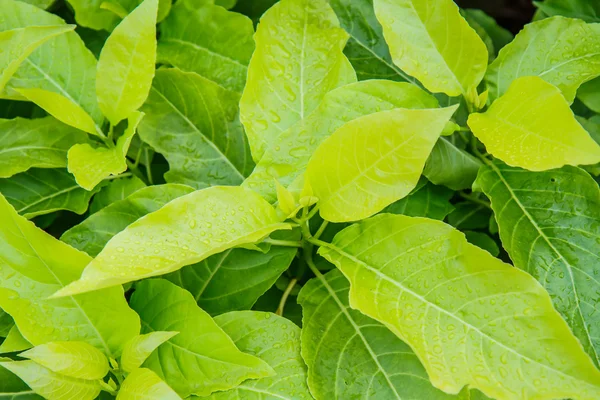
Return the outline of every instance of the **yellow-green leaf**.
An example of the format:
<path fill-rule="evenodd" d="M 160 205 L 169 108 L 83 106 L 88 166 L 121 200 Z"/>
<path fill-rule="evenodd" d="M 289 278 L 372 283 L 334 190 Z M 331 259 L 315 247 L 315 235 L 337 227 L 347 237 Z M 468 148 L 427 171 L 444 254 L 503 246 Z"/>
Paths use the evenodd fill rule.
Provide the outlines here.
<path fill-rule="evenodd" d="M 532 276 L 493 257 L 487 252 L 467 242 L 464 234 L 439 221 L 399 215 L 383 214 L 353 225 L 337 234 L 330 246 L 320 248 L 321 255 L 337 266 L 351 282 L 350 305 L 384 324 L 413 349 L 425 367 L 433 385 L 449 393 L 457 393 L 466 385 L 480 390 L 492 398 L 546 400 L 568 398 L 592 400 L 600 397 L 600 373 L 553 306 L 550 296 Z"/>
<path fill-rule="evenodd" d="M 307 184 L 319 200 L 320 214 L 326 220 L 334 222 L 354 221 L 368 217 L 380 211 L 388 205 L 410 193 L 417 183 L 427 159 L 436 141 L 457 107 L 456 106 L 440 109 L 397 109 L 376 113 L 358 118 L 345 124 L 319 146 L 308 164 L 306 175 Z"/>
<path fill-rule="evenodd" d="M 156 28 L 158 0 L 145 0 L 118 25 L 107 40 L 100 55 L 97 68 L 96 83 L 96 92 L 100 108 L 112 125 L 116 125 L 143 104 L 148 95 L 155 72 L 156 52 Z"/>
<path fill-rule="evenodd" d="M 209 256 L 239 245 L 256 243 L 277 229 L 290 229 L 289 224 L 281 223 L 276 210 L 256 193 L 239 187 L 222 187 L 216 186 L 191 193 L 175 199 L 160 209 L 141 218 L 113 237 L 98 256 L 87 266 L 81 278 L 56 294 L 56 296 L 63 296 L 86 292 L 154 276 L 162 275 L 203 260 Z"/>
<path fill-rule="evenodd" d="M 181 400 L 181 397 L 163 381 L 151 370 L 144 368 L 139 368 L 130 373 L 125 380 L 122 385 L 117 396 L 117 400 L 137 400 L 141 399 L 148 400 Z"/>
<path fill-rule="evenodd" d="M 16 325 L 13 325 L 8 334 L 0 346 L 0 353 L 7 353 L 23 351 L 32 347 L 32 344 L 23 337 Z"/>
<path fill-rule="evenodd" d="M 124 371 L 131 372 L 140 367 L 146 359 L 150 356 L 152 352 L 162 344 L 178 334 L 178 332 L 160 331 L 156 331 L 143 335 L 139 335 L 133 338 L 125 345 L 121 359 L 121 367 Z"/>
<path fill-rule="evenodd" d="M 460 14 L 457 5 L 451 0 L 374 0 L 375 15 L 383 27 L 384 36 L 389 46 L 394 63 L 404 71 L 418 79 L 430 91 L 436 93 L 442 92 L 450 96 L 469 95 L 473 101 L 477 86 L 483 78 L 487 66 L 488 54 L 485 44 Z"/>
<path fill-rule="evenodd" d="M 493 103 L 485 113 L 470 115 L 468 121 L 469 126 L 477 138 L 484 143 L 488 152 L 510 165 L 534 171 L 540 171 L 569 165 L 592 164 L 600 162 L 600 147 L 577 121 L 566 100 L 559 89 L 537 76 L 516 78 L 505 94 Z"/>

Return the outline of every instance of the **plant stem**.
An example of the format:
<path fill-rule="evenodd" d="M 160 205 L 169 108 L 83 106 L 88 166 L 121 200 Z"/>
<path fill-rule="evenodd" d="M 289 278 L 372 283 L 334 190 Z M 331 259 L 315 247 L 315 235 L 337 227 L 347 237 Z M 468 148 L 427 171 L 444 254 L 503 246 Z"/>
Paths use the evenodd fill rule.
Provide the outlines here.
<path fill-rule="evenodd" d="M 326 228 L 329 222 L 324 220 L 323 222 L 313 237 L 316 239 L 318 239 L 322 234 Z"/>
<path fill-rule="evenodd" d="M 294 279 L 291 279 L 282 296 L 278 307 L 276 313 L 278 315 L 283 316 L 285 305 L 290 294 L 293 289 L 298 281 L 297 278 L 292 278 Z"/>
<path fill-rule="evenodd" d="M 141 172 L 137 166 L 128 159 L 126 159 L 126 162 L 131 173 L 142 180 L 145 184 L 149 184 L 145 175 Z"/>
<path fill-rule="evenodd" d="M 266 238 L 263 242 L 271 244 L 276 246 L 291 247 L 295 247 L 300 248 L 303 246 L 303 242 L 301 241 L 278 240 L 276 239 Z"/>
<path fill-rule="evenodd" d="M 485 208 L 491 209 L 491 205 L 487 202 L 483 200 L 482 200 L 475 196 L 471 194 L 469 194 L 462 192 L 457 193 L 463 198 L 469 201 L 482 206 L 487 207 Z"/>
<path fill-rule="evenodd" d="M 102 179 L 106 181 L 108 180 L 112 180 L 124 178 L 134 175 L 130 172 L 126 172 L 119 175 L 112 175 L 104 178 Z"/>
<path fill-rule="evenodd" d="M 155 184 L 153 182 L 151 167 L 151 163 L 146 160 L 146 164 L 145 165 L 146 169 L 146 173 L 148 181 L 150 184 L 151 185 Z"/>

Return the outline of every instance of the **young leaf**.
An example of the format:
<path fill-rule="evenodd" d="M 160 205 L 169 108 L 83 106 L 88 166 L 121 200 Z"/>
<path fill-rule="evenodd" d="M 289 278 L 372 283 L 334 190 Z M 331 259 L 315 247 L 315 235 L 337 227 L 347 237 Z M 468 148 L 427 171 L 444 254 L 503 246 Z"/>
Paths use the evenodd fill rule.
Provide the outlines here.
<path fill-rule="evenodd" d="M 478 159 L 454 144 L 454 137 L 440 137 L 436 143 L 431 153 L 423 171 L 423 175 L 436 185 L 444 185 L 454 190 L 469 189 L 477 176 L 477 172 L 482 164 Z"/>
<path fill-rule="evenodd" d="M 290 224 L 280 223 L 275 209 L 257 194 L 239 187 L 217 187 L 197 191 L 174 200 L 158 210 L 143 217 L 112 238 L 103 250 L 86 268 L 80 279 L 56 293 L 55 297 L 59 297 L 86 292 L 176 271 L 184 266 L 198 262 L 212 255 L 236 246 L 255 243 L 276 230 L 283 229 L 290 229 Z"/>
<path fill-rule="evenodd" d="M 457 5 L 451 0 L 374 0 L 375 15 L 383 27 L 384 36 L 389 46 L 394 63 L 410 75 L 415 77 L 430 91 L 436 93 L 444 93 L 450 96 L 467 95 L 472 96 L 483 77 L 487 66 L 488 56 L 485 44 L 460 14 Z"/>
<path fill-rule="evenodd" d="M 587 24 L 583 21 L 561 17 L 553 17 L 529 24 L 520 32 L 510 44 L 503 48 L 498 57 L 490 66 L 485 78 L 492 100 L 504 94 L 515 79 L 525 76 L 537 76 L 559 88 L 569 103 L 573 102 L 578 87 L 583 83 L 599 75 L 600 55 L 600 24 Z"/>
<path fill-rule="evenodd" d="M 156 24 L 158 0 L 145 0 L 118 25 L 107 40 L 103 48 L 99 58 L 96 79 L 96 93 L 100 108 L 113 126 L 118 124 L 121 120 L 127 118 L 143 104 L 149 93 L 155 71 L 156 55 Z"/>
<path fill-rule="evenodd" d="M 70 377 L 91 380 L 103 379 L 108 374 L 109 368 L 108 360 L 104 354 L 96 348 L 85 342 L 70 341 L 68 342 L 51 342 L 37 346 L 31 349 L 19 354 L 19 357 L 25 358 L 35 362 L 52 371 Z"/>
<path fill-rule="evenodd" d="M 581 85 L 577 93 L 577 98 L 587 107 L 596 113 L 600 113 L 600 77 L 599 77 L 585 83 Z"/>
<path fill-rule="evenodd" d="M 549 294 L 528 274 L 492 257 L 489 253 L 467 242 L 463 234 L 442 222 L 420 218 L 385 214 L 353 225 L 338 234 L 331 245 L 320 248 L 320 254 L 339 268 L 351 282 L 350 303 L 352 307 L 383 323 L 411 347 L 424 365 L 433 385 L 449 393 L 457 393 L 466 385 L 480 390 L 488 396 L 498 398 L 535 398 L 540 400 L 562 398 L 592 399 L 600 396 L 600 374 L 558 313 L 553 309 Z"/>
<path fill-rule="evenodd" d="M 0 365 L 13 373 L 23 380 L 36 393 L 48 400 L 62 400 L 66 399 L 91 400 L 95 399 L 100 394 L 101 388 L 100 381 L 86 380 L 70 377 L 56 373 L 32 361 L 1 361 Z"/>
<path fill-rule="evenodd" d="M 326 220 L 333 222 L 344 222 L 357 220 L 371 216 L 393 202 L 409 194 L 416 185 L 423 169 L 425 162 L 442 130 L 456 109 L 455 106 L 442 109 L 426 109 L 422 110 L 400 109 L 384 111 L 358 118 L 344 125 L 321 144 L 309 162 L 306 174 L 307 184 L 319 199 L 320 215 Z"/>
<path fill-rule="evenodd" d="M 7 353 L 18 352 L 29 349 L 34 346 L 24 338 L 17 327 L 14 323 L 8 334 L 0 346 L 0 353 Z"/>
<path fill-rule="evenodd" d="M 0 226 L 0 252 L 3 256 L 0 260 L 2 279 L 0 279 L 0 307 L 11 315 L 23 336 L 35 346 L 52 341 L 84 341 L 102 350 L 109 356 L 117 355 L 126 341 L 137 334 L 140 328 L 138 316 L 128 307 L 124 297 L 122 288 L 112 288 L 100 292 L 55 300 L 47 299 L 50 295 L 78 277 L 85 266 L 91 260 L 89 256 L 61 242 L 38 228 L 17 213 L 0 194 L 0 218 L 3 222 Z"/>
<path fill-rule="evenodd" d="M 494 162 L 480 171 L 476 184 L 490 198 L 499 226 L 500 237 L 515 266 L 526 271 L 536 278 L 550 293 L 556 309 L 561 313 L 596 365 L 600 365 L 600 283 L 596 277 L 600 272 L 596 250 L 600 233 L 600 193 L 597 183 L 585 172 L 580 169 L 571 167 L 537 173 L 509 167 L 499 162 Z"/>
<path fill-rule="evenodd" d="M 131 372 L 124 381 L 117 396 L 117 400 L 136 400 L 142 398 L 145 400 L 181 400 L 181 397 L 163 381 L 161 380 L 159 376 L 149 369 L 144 368 L 140 368 Z"/>
<path fill-rule="evenodd" d="M 173 69 L 163 69 L 157 71 L 149 97 L 142 109 L 148 115 L 139 126 L 140 137 L 166 158 L 170 165 L 170 170 L 164 175 L 167 182 L 188 184 L 199 189 L 216 185 L 239 185 L 252 170 L 254 166 L 243 129 L 238 119 L 238 111 L 239 96 L 226 90 L 194 73 L 188 73 Z"/>
<path fill-rule="evenodd" d="M 308 400 L 312 399 L 306 382 L 307 378 L 307 370 L 300 353 L 300 328 L 287 319 L 270 313 L 254 311 L 238 311 L 216 316 L 215 321 L 232 339 L 240 350 L 255 354 L 270 365 L 277 375 L 271 377 L 267 377 L 257 380 L 247 380 L 231 390 L 213 393 L 209 398 L 215 400 L 224 400 L 262 398 Z"/>
<path fill-rule="evenodd" d="M 106 207 L 112 204 L 123 200 L 138 190 L 146 187 L 143 181 L 135 176 L 128 178 L 117 179 L 110 182 L 99 191 L 93 198 L 89 208 L 90 215 L 97 212 Z"/>
<path fill-rule="evenodd" d="M 215 391 L 231 389 L 247 379 L 257 379 L 273 375 L 274 371 L 266 362 L 238 350 L 233 341 L 218 326 L 209 315 L 199 308 L 190 293 L 165 280 L 156 279 L 144 281 L 137 285 L 130 303 L 144 322 L 142 332 L 163 331 L 167 328 L 181 332 L 158 348 L 147 360 L 144 365 L 155 372 L 177 392 L 184 399 L 190 395 L 205 396 Z M 173 319 L 175 314 L 186 318 Z"/>
<path fill-rule="evenodd" d="M 143 335 L 139 335 L 133 338 L 125 345 L 121 358 L 121 368 L 125 371 L 130 373 L 142 366 L 145 360 L 161 345 L 178 334 L 178 332 L 156 331 Z"/>
<path fill-rule="evenodd" d="M 429 218 L 442 220 L 455 209 L 449 201 L 454 192 L 446 188 L 434 185 L 429 182 L 425 178 L 421 178 L 411 193 L 402 199 L 391 204 L 383 210 L 383 212 L 395 214 L 400 214 L 412 216 L 420 216 Z"/>
<path fill-rule="evenodd" d="M 77 143 L 83 143 L 87 141 L 87 135 L 63 124 L 51 117 L 31 119 L 18 118 L 7 120 L 0 119 L 0 141 L 2 145 L 2 151 L 0 151 L 0 178 L 6 178 L 34 167 L 41 168 L 55 168 L 66 167 L 67 152 L 70 147 Z"/>
<path fill-rule="evenodd" d="M 75 181 L 72 175 L 64 169 L 41 169 L 34 168 L 6 179 L 0 179 L 0 191 L 21 216 L 29 218 L 54 212 L 60 210 L 68 210 L 82 215 L 87 209 L 90 199 L 96 191 L 88 191 L 80 187 Z"/>
<path fill-rule="evenodd" d="M 245 84 L 248 66 L 250 59 L 255 47 L 253 38 L 254 30 L 251 20 L 246 16 L 226 10 L 205 0 L 181 0 L 176 3 L 169 16 L 161 25 L 161 35 L 158 44 L 157 61 L 164 64 L 169 64 L 185 71 L 192 71 L 226 89 L 241 94 Z"/>
<path fill-rule="evenodd" d="M 116 145 L 110 148 L 104 147 L 93 147 L 89 144 L 78 144 L 73 146 L 68 152 L 68 171 L 74 175 L 75 179 L 80 186 L 87 190 L 92 190 L 105 178 L 111 175 L 118 175 L 127 169 L 126 156 L 132 139 L 136 132 L 138 125 L 144 116 L 142 112 L 134 111 L 128 118 L 128 125 L 123 134 L 117 141 Z"/>
<path fill-rule="evenodd" d="M 247 82 L 240 103 L 240 117 L 249 139 L 252 156 L 255 161 L 260 160 L 266 150 L 278 135 L 310 114 L 319 104 L 327 92 L 345 84 L 356 81 L 356 76 L 349 62 L 342 52 L 348 36 L 340 27 L 334 12 L 325 0 L 282 0 L 269 9 L 262 17 L 255 36 L 256 47 L 249 65 Z"/>
<path fill-rule="evenodd" d="M 533 1 L 540 11 L 549 16 L 558 15 L 582 19 L 588 22 L 600 22 L 600 3 L 586 0 L 546 0 L 542 1 Z"/>
<path fill-rule="evenodd" d="M 561 167 L 565 165 L 594 164 L 600 162 L 600 147 L 576 120 L 567 102 L 558 88 L 535 76 L 517 78 L 505 94 L 491 105 L 485 113 L 469 115 L 468 124 L 476 137 L 484 143 L 491 154 L 512 166 L 517 166 L 534 171 L 539 171 Z"/>

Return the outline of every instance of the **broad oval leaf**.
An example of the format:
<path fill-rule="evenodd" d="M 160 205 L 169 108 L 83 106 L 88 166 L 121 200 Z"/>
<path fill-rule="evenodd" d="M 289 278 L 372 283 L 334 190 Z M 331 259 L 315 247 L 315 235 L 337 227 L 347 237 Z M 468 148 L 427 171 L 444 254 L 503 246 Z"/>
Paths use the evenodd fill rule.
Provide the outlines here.
<path fill-rule="evenodd" d="M 117 396 L 116 400 L 136 400 L 142 398 L 145 400 L 181 400 L 181 397 L 172 389 L 156 374 L 151 370 L 144 368 L 140 368 L 131 372 L 124 381 Z"/>
<path fill-rule="evenodd" d="M 375 13 L 383 28 L 384 37 L 389 46 L 394 63 L 404 71 L 418 79 L 430 91 L 436 93 L 442 92 L 450 96 L 466 95 L 471 96 L 476 93 L 476 89 L 483 77 L 487 66 L 488 56 L 485 44 L 460 14 L 457 5 L 451 0 L 374 0 Z M 447 32 L 454 32 L 450 36 Z"/>
<path fill-rule="evenodd" d="M 47 299 L 50 295 L 70 282 L 78 278 L 86 264 L 91 260 L 89 256 L 59 241 L 17 214 L 17 213 L 0 194 L 0 217 L 3 222 L 0 226 L 0 267 L 0 307 L 12 316 L 19 330 L 28 341 L 35 345 L 56 341 L 84 341 L 104 351 L 105 355 L 116 357 L 121 350 L 125 342 L 138 333 L 140 328 L 139 318 L 128 306 L 121 286 L 90 294 L 71 296 L 58 300 Z"/>
<path fill-rule="evenodd" d="M 156 27 L 158 0 L 144 0 L 132 13 L 125 17 L 108 38 L 103 48 L 99 58 L 96 79 L 96 92 L 100 108 L 112 125 L 116 125 L 135 111 L 144 103 L 150 90 L 155 71 L 156 55 Z"/>
<path fill-rule="evenodd" d="M 254 356 L 241 352 L 234 343 L 209 315 L 199 308 L 190 293 L 165 280 L 155 279 L 144 281 L 137 285 L 130 304 L 139 314 L 143 322 L 142 332 L 164 331 L 167 327 L 180 333 L 161 346 L 147 359 L 144 366 L 154 371 L 178 393 L 184 399 L 190 395 L 205 396 L 215 391 L 231 389 L 247 379 L 256 379 L 274 375 L 273 371 L 267 363 Z M 172 319 L 178 315 L 183 318 Z"/>
<path fill-rule="evenodd" d="M 108 374 L 109 366 L 106 356 L 100 351 L 86 342 L 69 341 L 67 342 L 51 342 L 40 345 L 19 354 L 19 357 L 28 359 L 54 372 L 71 377 L 89 380 L 103 379 Z"/>
<path fill-rule="evenodd" d="M 530 275 L 493 257 L 487 252 L 467 242 L 463 234 L 442 222 L 420 218 L 385 214 L 355 224 L 336 235 L 332 244 L 320 249 L 320 253 L 339 268 L 351 282 L 350 305 L 384 324 L 413 349 L 425 367 L 433 385 L 449 393 L 458 393 L 466 384 L 494 398 L 534 398 L 542 400 L 561 398 L 595 399 L 600 395 L 600 374 L 560 316 L 553 308 L 550 296 Z"/>
<path fill-rule="evenodd" d="M 561 17 L 553 17 L 529 24 L 517 35 L 513 41 L 501 50 L 498 57 L 490 66 L 485 78 L 492 100 L 504 94 L 515 79 L 525 76 L 537 76 L 559 88 L 570 104 L 574 99 L 577 89 L 581 84 L 595 77 L 600 75 L 600 24 L 587 24 L 580 20 Z"/>
<path fill-rule="evenodd" d="M 214 83 L 194 73 L 188 73 L 175 69 L 162 69 L 157 71 L 149 97 L 142 108 L 147 115 L 140 125 L 139 134 L 142 139 L 169 161 L 170 169 L 164 176 L 168 182 L 188 184 L 199 189 L 215 185 L 239 185 L 254 167 L 244 132 L 238 118 L 239 95 L 224 90 Z"/>
<path fill-rule="evenodd" d="M 594 164 L 600 162 L 600 147 L 577 121 L 559 89 L 536 76 L 518 78 L 513 82 L 507 92 L 492 104 L 486 112 L 481 114 L 476 113 L 469 116 L 468 124 L 475 136 L 485 144 L 487 151 L 511 166 L 517 166 L 534 171 L 539 171 L 561 167 L 565 165 Z"/>
<path fill-rule="evenodd" d="M 57 293 L 57 297 L 86 292 L 176 271 L 184 266 L 198 262 L 212 255 L 236 246 L 255 243 L 276 230 L 290 228 L 289 224 L 281 223 L 274 208 L 254 192 L 238 187 L 221 187 L 217 186 L 197 191 L 175 199 L 162 208 L 143 217 L 112 238 L 94 260 L 88 264 L 80 279 Z"/>
<path fill-rule="evenodd" d="M 178 332 L 156 331 L 143 335 L 139 335 L 133 338 L 125 345 L 121 358 L 121 368 L 127 372 L 132 372 L 142 366 L 145 360 L 162 344 L 178 334 Z"/>
<path fill-rule="evenodd" d="M 255 36 L 256 47 L 249 64 L 247 81 L 240 103 L 240 117 L 248 136 L 253 159 L 258 162 L 279 133 L 289 128 L 310 114 L 319 104 L 328 91 L 357 80 L 351 65 L 342 52 L 348 36 L 340 27 L 334 12 L 325 0 L 282 0 L 269 9 L 262 17 Z"/>
<path fill-rule="evenodd" d="M 89 208 L 90 215 L 104 208 L 122 200 L 123 200 L 138 190 L 146 187 L 145 183 L 135 175 L 131 177 L 116 179 L 111 181 L 107 185 L 102 187 L 101 189 L 93 198 Z"/>
<path fill-rule="evenodd" d="M 307 184 L 319 200 L 320 215 L 326 220 L 333 222 L 343 222 L 357 220 L 371 216 L 393 202 L 409 194 L 416 185 L 422 172 L 425 162 L 444 127 L 456 109 L 455 106 L 442 109 L 399 109 L 384 111 L 358 118 L 345 124 L 321 144 L 312 157 L 308 165 L 306 175 Z"/>
<path fill-rule="evenodd" d="M 277 399 L 312 400 L 306 381 L 307 377 L 306 367 L 300 353 L 300 329 L 294 323 L 287 319 L 267 312 L 251 311 L 236 311 L 217 316 L 215 321 L 232 339 L 240 350 L 256 355 L 269 364 L 275 372 L 275 376 L 262 378 L 257 380 L 247 380 L 231 390 L 213 393 L 209 398 L 216 400 L 256 399 L 268 398 Z"/>
<path fill-rule="evenodd" d="M 490 199 L 498 222 L 500 237 L 515 266 L 528 272 L 540 282 L 550 293 L 556 309 L 561 313 L 596 365 L 600 365 L 600 281 L 597 277 L 600 273 L 599 257 L 596 250 L 600 242 L 600 191 L 596 182 L 583 170 L 571 167 L 536 173 L 509 167 L 496 161 L 480 171 L 476 184 Z"/>

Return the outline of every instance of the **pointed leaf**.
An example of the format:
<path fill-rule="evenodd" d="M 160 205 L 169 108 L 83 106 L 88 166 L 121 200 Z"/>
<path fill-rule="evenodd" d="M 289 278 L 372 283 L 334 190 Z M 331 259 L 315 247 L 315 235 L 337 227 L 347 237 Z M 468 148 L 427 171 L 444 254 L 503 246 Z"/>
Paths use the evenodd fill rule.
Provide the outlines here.
<path fill-rule="evenodd" d="M 147 98 L 155 72 L 156 52 L 156 24 L 158 0 L 144 0 L 144 2 L 125 18 L 114 30 L 106 42 L 99 57 L 96 79 L 96 92 L 100 108 L 112 125 L 116 125 L 140 107 Z"/>
<path fill-rule="evenodd" d="M 340 27 L 334 12 L 325 0 L 282 0 L 269 9 L 262 17 L 255 36 L 256 47 L 249 65 L 247 82 L 240 103 L 240 117 L 248 136 L 253 159 L 259 161 L 278 133 L 289 128 L 310 114 L 319 104 L 327 92 L 345 84 L 356 81 L 356 76 L 349 62 L 342 52 L 348 36 Z"/>
<path fill-rule="evenodd" d="M 0 353 L 6 353 L 19 352 L 33 347 L 21 334 L 17 326 L 13 325 L 8 334 L 0 346 Z"/>
<path fill-rule="evenodd" d="M 594 164 L 600 162 L 600 147 L 575 119 L 573 113 L 559 89 L 536 76 L 518 78 L 512 83 L 506 94 L 492 104 L 486 112 L 481 114 L 476 113 L 469 116 L 468 123 L 475 136 L 485 144 L 488 152 L 510 165 L 524 168 L 534 171 L 540 171 L 560 167 L 564 165 Z"/>
<path fill-rule="evenodd" d="M 128 178 L 117 179 L 110 182 L 99 191 L 94 197 L 90 205 L 90 215 L 116 202 L 123 200 L 138 190 L 146 187 L 145 183 L 136 176 Z"/>
<path fill-rule="evenodd" d="M 2 274 L 0 281 L 0 307 L 11 315 L 23 336 L 35 346 L 52 341 L 84 341 L 104 351 L 106 355 L 114 357 L 119 353 L 124 343 L 139 332 L 139 319 L 126 303 L 122 288 L 113 288 L 90 294 L 64 298 L 59 300 L 48 300 L 50 295 L 78 277 L 85 266 L 91 260 L 89 256 L 59 241 L 17 214 L 0 194 L 0 219 L 4 222 L 0 226 L 0 263 Z"/>
<path fill-rule="evenodd" d="M 321 255 L 338 267 L 351 282 L 350 303 L 352 307 L 383 323 L 412 348 L 424 365 L 433 384 L 448 393 L 458 393 L 466 384 L 494 398 L 534 398 L 542 400 L 561 398 L 593 399 L 600 395 L 600 374 L 560 316 L 553 308 L 550 296 L 530 275 L 493 257 L 487 252 L 467 242 L 463 234 L 442 222 L 420 218 L 385 214 L 355 224 L 336 235 L 332 244 L 320 250 Z"/>
<path fill-rule="evenodd" d="M 454 194 L 454 192 L 444 187 L 434 185 L 429 182 L 425 178 L 421 178 L 411 193 L 402 199 L 391 204 L 383 210 L 383 212 L 395 214 L 400 214 L 412 216 L 418 216 L 442 220 L 455 209 L 449 201 Z"/>
<path fill-rule="evenodd" d="M 437 185 L 444 185 L 454 190 L 469 189 L 477 176 L 477 172 L 482 164 L 479 160 L 459 147 L 454 142 L 454 137 L 440 137 L 436 143 L 426 164 L 423 173 L 430 181 Z"/>
<path fill-rule="evenodd" d="M 149 356 L 161 345 L 173 337 L 178 334 L 178 332 L 156 331 L 143 335 L 139 335 L 133 338 L 125 345 L 121 358 L 121 368 L 127 372 L 132 372 L 140 367 Z"/>
<path fill-rule="evenodd" d="M 142 398 L 146 400 L 182 400 L 174 391 L 151 370 L 144 368 L 140 368 L 131 372 L 124 381 L 117 396 L 117 400 L 136 400 Z"/>
<path fill-rule="evenodd" d="M 426 109 L 422 110 L 400 109 L 384 111 L 358 118 L 344 125 L 321 144 L 312 157 L 307 168 L 306 178 L 315 196 L 319 198 L 320 215 L 326 220 L 333 222 L 344 222 L 362 219 L 374 214 L 395 201 L 409 194 L 417 184 L 425 163 L 437 139 L 456 108 L 455 106 L 442 109 Z"/>
<path fill-rule="evenodd" d="M 63 296 L 86 292 L 176 271 L 184 266 L 201 261 L 209 256 L 239 245 L 255 243 L 275 230 L 291 228 L 288 224 L 280 223 L 275 209 L 257 194 L 239 187 L 213 187 L 188 194 L 172 201 L 165 206 L 133 223 L 120 233 L 112 238 L 104 249 L 86 268 L 81 278 L 55 295 Z"/>
<path fill-rule="evenodd" d="M 487 66 L 488 56 L 485 44 L 459 13 L 459 9 L 452 0 L 375 0 L 374 4 L 376 17 L 382 25 L 385 39 L 390 47 L 390 51 L 395 64 L 408 74 L 415 77 L 430 91 L 436 93 L 442 92 L 450 96 L 467 95 L 475 91 L 485 72 Z M 454 32 L 450 36 L 447 32 Z"/>
<path fill-rule="evenodd" d="M 164 331 L 166 327 L 181 332 L 161 346 L 148 359 L 144 365 L 155 372 L 183 398 L 193 395 L 204 396 L 218 390 L 229 390 L 247 379 L 256 379 L 274 375 L 273 371 L 266 362 L 238 350 L 233 341 L 218 326 L 209 315 L 199 308 L 190 293 L 165 280 L 145 280 L 137 285 L 131 300 L 132 307 L 137 311 L 144 322 L 142 332 Z M 173 320 L 172 315 L 183 315 L 184 319 Z"/>

